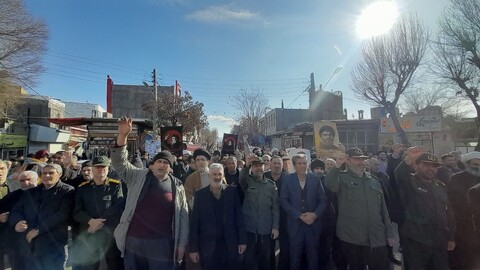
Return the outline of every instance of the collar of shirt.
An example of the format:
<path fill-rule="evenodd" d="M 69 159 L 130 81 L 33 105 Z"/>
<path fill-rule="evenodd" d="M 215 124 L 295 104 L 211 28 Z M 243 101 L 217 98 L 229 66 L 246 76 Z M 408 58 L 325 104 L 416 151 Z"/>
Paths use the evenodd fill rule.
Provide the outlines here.
<path fill-rule="evenodd" d="M 225 184 L 221 184 L 219 190 L 219 191 L 217 194 L 213 189 L 211 185 L 209 185 L 209 187 L 210 191 L 214 197 L 218 199 L 221 198 L 223 191 L 226 187 L 226 185 Z"/>

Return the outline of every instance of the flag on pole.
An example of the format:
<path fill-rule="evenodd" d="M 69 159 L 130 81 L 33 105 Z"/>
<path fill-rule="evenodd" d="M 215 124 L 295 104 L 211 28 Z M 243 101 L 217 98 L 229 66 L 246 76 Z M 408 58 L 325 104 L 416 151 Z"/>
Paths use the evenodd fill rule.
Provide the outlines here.
<path fill-rule="evenodd" d="M 179 82 L 177 81 L 179 80 L 176 80 L 175 89 L 175 93 L 173 93 L 177 96 L 181 96 L 181 86 Z"/>

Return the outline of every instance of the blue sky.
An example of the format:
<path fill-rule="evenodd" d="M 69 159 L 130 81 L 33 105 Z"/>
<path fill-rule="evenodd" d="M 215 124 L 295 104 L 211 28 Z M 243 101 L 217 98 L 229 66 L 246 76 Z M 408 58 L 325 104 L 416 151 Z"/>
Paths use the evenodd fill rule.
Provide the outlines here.
<path fill-rule="evenodd" d="M 228 132 L 236 117 L 230 100 L 240 89 L 259 88 L 270 98 L 269 108 L 280 107 L 282 98 L 287 108 L 308 108 L 307 93 L 302 93 L 308 86 L 310 73 L 315 73 L 315 82 L 317 86 L 326 82 L 338 66 L 343 66 L 342 71 L 333 77 L 326 89 L 341 90 L 345 96 L 344 105 L 350 115 L 363 108 L 369 116 L 369 105 L 355 97 L 349 87 L 351 69 L 359 59 L 362 41 L 355 33 L 355 22 L 360 12 L 373 0 L 301 0 L 297 1 L 275 0 L 258 1 L 254 0 L 231 1 L 193 0 L 80 0 L 26 0 L 27 7 L 34 16 L 44 18 L 49 28 L 48 49 L 43 59 L 44 64 L 47 69 L 33 89 L 38 93 L 68 101 L 97 103 L 106 108 L 106 76 L 110 75 L 116 84 L 130 84 L 139 85 L 150 79 L 152 69 L 156 68 L 159 74 L 159 85 L 173 85 L 178 79 L 184 91 L 189 91 L 195 100 L 203 102 L 212 127 L 218 128 L 220 132 Z M 416 11 L 428 27 L 435 31 L 435 23 L 448 0 L 396 0 L 401 12 Z"/>

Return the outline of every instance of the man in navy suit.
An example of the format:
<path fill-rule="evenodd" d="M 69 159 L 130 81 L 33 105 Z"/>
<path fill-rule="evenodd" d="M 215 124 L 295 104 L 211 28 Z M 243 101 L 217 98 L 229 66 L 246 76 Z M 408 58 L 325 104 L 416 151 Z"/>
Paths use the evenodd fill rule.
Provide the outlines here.
<path fill-rule="evenodd" d="M 321 228 L 320 219 L 326 207 L 327 201 L 323 187 L 319 178 L 313 174 L 307 172 L 307 160 L 305 155 L 295 155 L 292 159 L 292 161 L 295 172 L 286 176 L 282 185 L 280 199 L 281 205 L 287 215 L 287 230 L 290 241 L 290 270 L 302 269 L 302 255 L 305 251 L 307 261 L 306 264 L 309 270 L 318 269 L 318 258 L 319 240 L 321 233 Z"/>
<path fill-rule="evenodd" d="M 238 268 L 238 256 L 246 250 L 246 235 L 244 229 L 243 216 L 240 201 L 235 186 L 226 186 L 224 176 L 224 169 L 222 165 L 218 163 L 214 163 L 210 165 L 209 174 L 210 184 L 196 192 L 194 200 L 193 209 L 190 221 L 190 235 L 189 239 L 190 249 L 190 257 L 194 263 L 200 262 L 203 270 L 232 270 Z"/>

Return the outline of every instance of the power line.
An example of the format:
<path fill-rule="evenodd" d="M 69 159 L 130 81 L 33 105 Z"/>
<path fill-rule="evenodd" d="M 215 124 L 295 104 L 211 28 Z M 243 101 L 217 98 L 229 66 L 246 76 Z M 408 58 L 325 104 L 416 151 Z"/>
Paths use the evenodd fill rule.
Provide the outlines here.
<path fill-rule="evenodd" d="M 71 66 L 54 63 L 48 62 L 43 62 L 47 64 L 47 66 L 50 65 L 61 67 L 65 68 L 79 71 L 89 73 L 95 74 L 99 74 L 103 76 L 104 78 L 105 74 L 104 72 L 101 72 L 89 70 L 77 68 Z M 131 80 L 142 81 L 138 78 L 128 77 L 121 75 L 109 73 L 108 75 L 112 76 L 110 77 L 129 79 Z"/>
<path fill-rule="evenodd" d="M 72 58 L 76 58 L 92 62 L 94 64 L 98 62 L 113 66 L 116 66 L 120 68 L 125 69 L 140 71 L 143 73 L 148 73 L 149 71 L 142 69 L 130 67 L 114 63 L 110 62 L 108 62 L 96 59 L 93 59 L 81 56 L 78 56 L 70 54 L 52 51 L 50 51 L 50 53 L 67 56 L 71 58 L 69 58 L 63 57 L 65 60 L 66 59 L 74 61 L 82 62 L 84 61 L 82 61 L 71 59 Z M 61 56 L 57 56 L 50 54 L 51 56 L 62 58 Z"/>
<path fill-rule="evenodd" d="M 127 72 L 128 70 L 132 70 L 141 71 L 143 75 L 150 72 L 143 69 L 125 66 L 110 62 L 74 55 L 65 53 L 50 51 L 45 53 L 54 57 L 60 58 L 96 66 L 109 68 L 109 66 L 101 65 L 96 63 L 103 63 L 112 66 L 112 69 L 116 69 L 118 70 Z M 285 78 L 263 79 L 230 79 L 214 78 L 192 77 L 175 74 L 167 74 L 159 74 L 166 77 L 170 77 L 174 79 L 191 80 L 195 80 L 233 82 L 256 82 L 287 81 L 299 81 L 303 82 L 308 79 L 307 77 Z"/>
<path fill-rule="evenodd" d="M 17 78 L 18 80 L 24 84 L 27 88 L 35 93 L 40 97 L 48 102 L 51 100 L 42 95 L 37 91 L 31 87 L 31 86 L 21 79 L 19 78 Z M 70 115 L 71 117 L 75 117 L 75 116 L 71 114 L 66 111 L 65 110 L 66 109 L 59 106 L 54 103 L 52 103 L 53 106 L 57 106 L 57 109 L 60 109 L 60 111 L 64 111 L 64 113 Z"/>
<path fill-rule="evenodd" d="M 299 98 L 306 92 L 310 89 L 310 86 L 309 86 L 299 94 L 286 108 L 288 108 Z"/>

